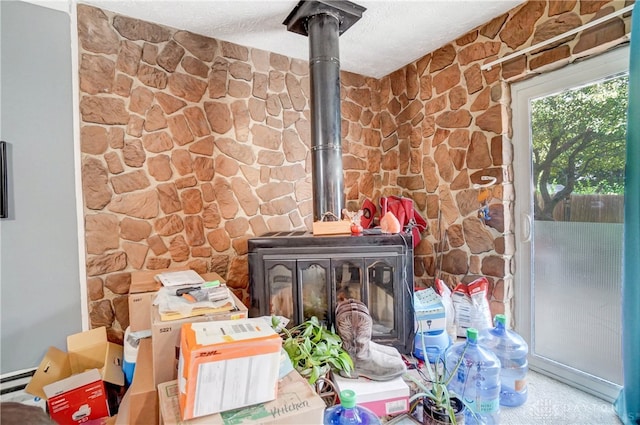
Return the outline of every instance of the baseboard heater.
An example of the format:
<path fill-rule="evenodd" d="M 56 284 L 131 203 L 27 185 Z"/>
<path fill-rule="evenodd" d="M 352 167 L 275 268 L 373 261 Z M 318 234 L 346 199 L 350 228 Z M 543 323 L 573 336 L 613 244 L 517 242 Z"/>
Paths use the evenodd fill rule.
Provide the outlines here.
<path fill-rule="evenodd" d="M 33 376 L 37 368 L 33 368 L 7 373 L 0 376 L 0 402 L 19 402 L 24 404 L 37 406 L 43 408 L 46 412 L 46 401 L 36 396 L 26 393 L 25 389 Z"/>

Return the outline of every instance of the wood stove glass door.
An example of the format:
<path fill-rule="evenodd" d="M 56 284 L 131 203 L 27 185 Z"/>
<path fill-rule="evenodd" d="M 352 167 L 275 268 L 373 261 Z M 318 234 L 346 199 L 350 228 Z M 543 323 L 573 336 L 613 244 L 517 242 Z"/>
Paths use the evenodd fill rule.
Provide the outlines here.
<path fill-rule="evenodd" d="M 300 295 L 297 305 L 302 307 L 302 315 L 301 322 L 307 320 L 313 316 L 317 317 L 321 323 L 329 326 L 331 318 L 331 290 L 329 278 L 330 272 L 330 259 L 322 259 L 320 260 L 298 260 L 298 278 L 301 286 Z"/>
<path fill-rule="evenodd" d="M 290 326 L 296 323 L 294 299 L 297 299 L 297 294 L 295 278 L 296 260 L 265 260 L 266 280 L 268 286 L 267 295 L 269 298 L 269 315 L 283 316 L 290 319 Z"/>
<path fill-rule="evenodd" d="M 397 336 L 396 319 L 397 314 L 394 301 L 395 297 L 395 291 L 394 284 L 396 269 L 395 265 L 391 264 L 387 260 L 373 259 L 366 259 L 366 266 L 368 281 L 368 286 L 367 303 L 370 314 L 373 320 L 373 335 L 386 336 Z"/>
<path fill-rule="evenodd" d="M 333 259 L 331 263 L 333 274 L 333 281 L 335 289 L 335 305 L 344 300 L 353 299 L 366 302 L 363 286 L 363 281 L 364 263 L 362 258 L 351 259 Z"/>

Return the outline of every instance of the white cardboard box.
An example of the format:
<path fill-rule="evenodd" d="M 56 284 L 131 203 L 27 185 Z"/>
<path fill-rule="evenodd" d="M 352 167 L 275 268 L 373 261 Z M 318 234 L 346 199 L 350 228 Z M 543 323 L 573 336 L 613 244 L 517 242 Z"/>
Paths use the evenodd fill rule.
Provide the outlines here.
<path fill-rule="evenodd" d="M 404 413 L 409 410 L 409 401 L 410 391 L 409 387 L 401 377 L 396 378 L 388 381 L 375 381 L 364 378 L 352 379 L 342 377 L 334 373 L 333 378 L 337 388 L 338 392 L 348 389 L 353 390 L 356 394 L 356 403 L 369 409 L 380 417 Z"/>

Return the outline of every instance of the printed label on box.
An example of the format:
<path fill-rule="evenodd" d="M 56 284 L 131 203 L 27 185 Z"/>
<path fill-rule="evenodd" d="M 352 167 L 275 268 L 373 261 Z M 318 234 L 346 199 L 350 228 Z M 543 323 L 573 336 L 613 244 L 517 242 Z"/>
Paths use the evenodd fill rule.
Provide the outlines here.
<path fill-rule="evenodd" d="M 393 415 L 406 412 L 408 411 L 408 399 L 400 399 L 392 401 L 385 403 L 385 410 L 387 415 Z"/>

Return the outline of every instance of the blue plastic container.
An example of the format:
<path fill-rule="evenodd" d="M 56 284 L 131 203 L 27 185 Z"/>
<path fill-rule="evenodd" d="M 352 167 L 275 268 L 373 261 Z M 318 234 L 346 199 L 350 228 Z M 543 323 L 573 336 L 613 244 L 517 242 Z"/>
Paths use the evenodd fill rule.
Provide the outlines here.
<path fill-rule="evenodd" d="M 424 332 L 416 332 L 414 339 L 414 356 L 424 361 L 427 359 L 431 363 L 436 363 L 440 357 L 444 360 L 444 356 L 445 350 L 450 346 L 450 339 L 447 333 L 444 329 Z"/>
<path fill-rule="evenodd" d="M 325 409 L 323 425 L 381 425 L 381 422 L 375 413 L 365 407 L 356 405 L 356 395 L 354 391 L 350 390 L 344 390 L 340 392 L 340 404 Z"/>
<path fill-rule="evenodd" d="M 130 333 L 130 329 L 128 326 L 125 331 L 123 346 L 123 360 L 122 367 L 125 377 L 125 383 L 127 386 L 131 385 L 135 368 L 137 358 L 139 339 L 134 338 Z"/>
<path fill-rule="evenodd" d="M 501 368 L 500 377 L 501 381 L 500 404 L 504 406 L 514 407 L 519 406 L 525 403 L 527 399 L 528 393 L 526 377 L 528 370 L 528 363 L 527 359 L 528 351 L 528 346 L 526 342 L 520 335 L 513 331 L 506 328 L 506 319 L 504 315 L 499 314 L 494 317 L 494 327 L 481 331 L 478 340 L 479 345 L 490 350 L 497 356 L 501 363 Z"/>
<path fill-rule="evenodd" d="M 480 424 L 491 425 L 499 423 L 500 370 L 500 362 L 496 355 L 489 350 L 478 345 L 478 331 L 474 328 L 467 328 L 467 342 L 459 342 L 448 348 L 445 354 L 445 359 L 447 370 L 454 370 L 460 359 L 463 359 L 447 388 L 462 399 L 467 408 L 465 415 L 465 425 L 471 425 Z"/>

